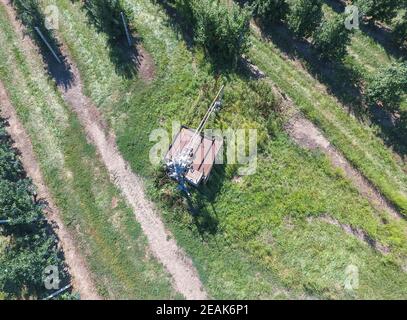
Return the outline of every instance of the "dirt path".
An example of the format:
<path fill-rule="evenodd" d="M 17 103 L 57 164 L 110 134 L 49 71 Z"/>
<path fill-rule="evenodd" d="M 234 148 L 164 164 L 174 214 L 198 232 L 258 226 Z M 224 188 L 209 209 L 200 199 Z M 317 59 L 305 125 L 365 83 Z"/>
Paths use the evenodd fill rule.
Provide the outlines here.
<path fill-rule="evenodd" d="M 96 147 L 104 163 L 110 174 L 113 181 L 122 192 L 133 209 L 137 219 L 147 237 L 151 251 L 154 255 L 165 267 L 172 276 L 175 289 L 181 293 L 188 299 L 206 299 L 207 295 L 203 290 L 199 277 L 191 261 L 182 250 L 177 245 L 171 234 L 167 231 L 153 205 L 146 197 L 142 179 L 133 173 L 128 165 L 121 155 L 116 144 L 114 134 L 105 134 L 106 126 L 97 109 L 88 98 L 84 96 L 78 70 L 75 65 L 71 64 L 73 74 L 74 74 L 75 81 L 72 87 L 65 90 L 61 89 L 65 99 L 72 107 L 77 114 L 90 140 Z"/>
<path fill-rule="evenodd" d="M 361 195 L 368 199 L 369 201 L 376 210 L 388 212 L 394 218 L 398 219 L 403 217 L 386 198 L 384 198 L 376 188 L 350 164 L 342 154 L 332 146 L 322 133 L 313 123 L 306 119 L 302 115 L 297 114 L 288 121 L 286 128 L 290 136 L 300 145 L 311 150 L 318 149 L 327 155 L 334 167 L 342 169 L 346 176 L 353 184 L 357 189 Z"/>
<path fill-rule="evenodd" d="M 254 78 L 258 79 L 262 78 L 269 83 L 273 91 L 281 102 L 282 106 L 281 110 L 288 120 L 285 127 L 286 131 L 295 142 L 299 145 L 310 150 L 314 150 L 318 149 L 324 153 L 330 160 L 334 167 L 342 169 L 346 176 L 353 184 L 362 196 L 366 198 L 376 210 L 386 212 L 394 218 L 399 219 L 404 218 L 384 196 L 360 173 L 349 162 L 329 141 L 323 134 L 320 129 L 302 115 L 294 105 L 290 98 L 283 93 L 259 68 L 246 59 L 244 63 Z"/>
<path fill-rule="evenodd" d="M 315 221 L 321 221 L 331 225 L 337 226 L 338 227 L 348 234 L 353 236 L 373 249 L 378 252 L 384 255 L 388 255 L 391 250 L 388 246 L 383 245 L 371 237 L 363 230 L 359 228 L 356 228 L 350 225 L 341 223 L 341 222 L 334 218 L 329 215 L 322 215 L 318 217 L 308 217 L 307 220 L 309 223 L 313 223 Z"/>
<path fill-rule="evenodd" d="M 150 249 L 153 254 L 165 267 L 172 277 L 174 288 L 188 299 L 208 299 L 207 295 L 203 288 L 197 272 L 191 260 L 177 244 L 173 237 L 165 227 L 152 202 L 147 199 L 142 179 L 132 172 L 128 163 L 124 160 L 117 147 L 114 135 L 106 133 L 106 125 L 94 104 L 84 94 L 79 72 L 75 64 L 69 60 L 69 53 L 66 58 L 70 64 L 74 80 L 70 86 L 58 86 L 66 102 L 73 108 L 85 130 L 89 140 L 96 148 L 111 177 L 111 179 L 121 191 L 133 209 L 135 216 L 148 240 Z M 12 7 L 8 4 L 8 0 L 0 0 L 6 6 L 8 13 L 13 24 L 20 37 L 23 38 L 23 31 L 21 25 L 15 18 L 15 13 Z M 31 41 L 24 41 L 21 46 L 35 46 Z"/>
<path fill-rule="evenodd" d="M 329 141 L 323 134 L 319 128 L 301 114 L 294 106 L 292 101 L 273 84 L 272 85 L 274 90 L 280 98 L 283 104 L 283 111 L 289 119 L 286 125 L 286 131 L 295 142 L 299 145 L 310 150 L 320 150 L 327 156 L 334 167 L 342 169 L 345 175 L 353 184 L 364 198 L 365 197 L 376 210 L 386 212 L 396 219 L 400 219 L 404 218 L 384 196 L 358 171 L 349 162 Z"/>
<path fill-rule="evenodd" d="M 1 116 L 9 121 L 9 125 L 6 129 L 14 141 L 14 147 L 18 149 L 21 153 L 21 160 L 27 174 L 33 181 L 36 187 L 39 198 L 46 199 L 48 206 L 46 213 L 47 219 L 58 226 L 55 230 L 61 244 L 72 279 L 74 290 L 78 291 L 82 299 L 87 300 L 97 300 L 101 299 L 98 295 L 85 262 L 82 256 L 76 249 L 75 243 L 71 235 L 62 222 L 59 211 L 53 202 L 50 193 L 45 184 L 38 164 L 36 160 L 31 142 L 29 137 L 25 130 L 19 121 L 16 113 L 8 98 L 6 91 L 0 80 L 0 98 Z"/>

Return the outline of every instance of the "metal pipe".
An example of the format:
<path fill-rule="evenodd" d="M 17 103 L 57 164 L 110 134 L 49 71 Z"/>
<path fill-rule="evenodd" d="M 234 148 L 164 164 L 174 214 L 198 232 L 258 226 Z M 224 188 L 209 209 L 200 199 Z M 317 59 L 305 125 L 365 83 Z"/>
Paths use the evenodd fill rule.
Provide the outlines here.
<path fill-rule="evenodd" d="M 193 151 L 197 142 L 195 141 L 202 131 L 208 121 L 210 117 L 210 116 L 214 110 L 217 102 L 224 89 L 225 85 L 222 85 L 222 86 L 218 93 L 214 99 L 204 117 L 201 122 L 199 126 L 196 130 L 186 149 L 184 149 L 189 151 L 189 150 Z"/>
<path fill-rule="evenodd" d="M 38 27 L 34 27 L 36 31 L 47 46 L 55 58 L 58 62 L 59 63 L 61 64 L 62 63 L 61 61 L 51 46 L 48 42 L 45 37 L 42 33 Z"/>
<path fill-rule="evenodd" d="M 126 35 L 128 42 L 129 47 L 131 47 L 132 44 L 128 28 L 123 12 L 120 12 L 122 20 Z"/>
<path fill-rule="evenodd" d="M 66 286 L 52 294 L 42 300 L 49 300 L 55 297 L 72 287 L 72 284 L 70 284 Z"/>

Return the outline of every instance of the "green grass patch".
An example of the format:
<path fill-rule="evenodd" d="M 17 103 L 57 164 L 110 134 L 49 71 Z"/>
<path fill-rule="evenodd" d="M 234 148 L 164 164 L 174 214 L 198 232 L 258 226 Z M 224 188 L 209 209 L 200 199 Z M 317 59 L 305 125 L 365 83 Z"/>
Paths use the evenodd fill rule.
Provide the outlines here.
<path fill-rule="evenodd" d="M 386 214 L 374 210 L 339 172 L 334 170 L 323 155 L 302 150 L 291 142 L 279 125 L 281 120 L 272 109 L 266 117 L 261 109 L 264 93 L 259 85 L 239 75 L 227 75 L 216 81 L 200 50 L 190 51 L 161 8 L 147 0 L 137 1 L 128 0 L 124 3 L 134 16 L 130 22 L 141 38 L 143 46 L 153 57 L 156 68 L 156 79 L 150 84 L 137 77 L 130 79 L 118 76 L 106 50 L 107 37 L 91 27 L 79 3 L 72 4 L 69 0 L 57 0 L 62 16 L 60 34 L 78 65 L 88 94 L 101 110 L 116 134 L 120 150 L 136 172 L 144 177 L 150 195 L 160 208 L 167 226 L 173 233 L 177 241 L 191 257 L 209 294 L 215 298 L 297 298 L 306 296 L 332 298 L 369 298 L 405 296 L 407 277 L 400 268 L 403 262 L 401 258 L 406 253 L 405 232 L 406 223 L 402 221 L 383 224 Z M 260 155 L 257 174 L 236 181 L 235 176 L 236 166 L 217 167 L 207 186 L 194 193 L 192 203 L 199 215 L 193 216 L 188 210 L 188 205 L 175 189 L 174 183 L 161 183 L 147 156 L 154 142 L 149 141 L 150 132 L 158 127 L 170 128 L 172 120 L 179 120 L 184 124 L 194 127 L 205 111 L 210 98 L 223 81 L 227 83 L 224 107 L 211 126 L 222 128 L 254 127 L 259 130 Z M 267 45 L 253 39 L 255 58 L 277 79 L 283 79 L 287 93 L 306 101 L 309 112 L 316 118 L 322 110 L 311 109 L 310 100 L 315 91 L 307 91 L 316 82 L 299 73 Z M 370 148 L 383 152 L 383 159 L 370 171 L 383 176 L 390 172 L 402 172 L 400 165 L 371 131 L 367 132 L 355 121 L 350 121 L 347 114 L 340 113 L 342 122 L 347 121 L 350 127 L 344 126 L 346 138 L 355 131 L 367 139 L 360 145 L 347 146 L 356 150 Z M 385 258 L 354 237 L 333 226 L 326 226 L 321 223 L 309 226 L 306 217 L 328 214 L 345 223 L 363 229 L 376 240 L 392 248 L 392 253 Z M 344 288 L 345 268 L 352 263 L 361 268 L 360 289 L 350 294 Z M 318 91 L 317 102 L 329 101 L 331 110 L 337 111 L 337 103 L 328 95 L 324 96 Z M 405 191 L 403 175 L 394 176 L 392 182 Z M 294 229 L 287 231 L 291 223 Z"/>
<path fill-rule="evenodd" d="M 344 154 L 347 159 L 371 181 L 385 197 L 395 204 L 402 213 L 407 214 L 407 176 L 405 172 L 406 166 L 404 162 L 392 152 L 377 135 L 379 128 L 365 124 L 354 117 L 332 96 L 322 89 L 320 83 L 304 70 L 297 67 L 294 62 L 284 57 L 276 46 L 269 42 L 261 41 L 253 36 L 252 41 L 253 45 L 250 54 L 257 65 L 266 72 L 268 77 L 286 93 L 288 94 L 298 108 L 302 111 L 316 124 L 322 129 L 330 141 Z"/>
<path fill-rule="evenodd" d="M 109 175 L 98 158 L 93 147 L 87 143 L 85 135 L 78 120 L 64 103 L 53 82 L 45 75 L 41 59 L 36 51 L 23 51 L 20 47 L 20 42 L 12 28 L 3 6 L 0 6 L 0 42 L 3 44 L 0 49 L 0 77 L 7 89 L 11 100 L 22 122 L 30 136 L 46 182 L 62 215 L 63 220 L 73 234 L 82 252 L 87 259 L 99 293 L 108 298 L 123 298 L 146 299 L 171 298 L 180 297 L 172 289 L 169 277 L 160 264 L 146 252 L 147 242 L 133 213 L 109 179 Z"/>

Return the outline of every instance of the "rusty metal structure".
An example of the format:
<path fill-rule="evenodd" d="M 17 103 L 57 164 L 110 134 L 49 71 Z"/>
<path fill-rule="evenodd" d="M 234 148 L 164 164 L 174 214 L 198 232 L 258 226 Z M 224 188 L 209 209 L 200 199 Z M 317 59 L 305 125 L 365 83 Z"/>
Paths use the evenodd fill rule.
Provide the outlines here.
<path fill-rule="evenodd" d="M 222 140 L 215 137 L 204 136 L 203 131 L 212 114 L 220 110 L 222 103 L 224 89 L 223 85 L 211 104 L 197 129 L 195 130 L 182 126 L 181 129 L 175 137 L 165 157 L 165 162 L 168 174 L 172 179 L 176 180 L 179 184 L 180 189 L 187 192 L 186 182 L 197 188 L 201 183 L 205 183 L 208 179 L 218 154 L 222 148 L 223 144 Z"/>

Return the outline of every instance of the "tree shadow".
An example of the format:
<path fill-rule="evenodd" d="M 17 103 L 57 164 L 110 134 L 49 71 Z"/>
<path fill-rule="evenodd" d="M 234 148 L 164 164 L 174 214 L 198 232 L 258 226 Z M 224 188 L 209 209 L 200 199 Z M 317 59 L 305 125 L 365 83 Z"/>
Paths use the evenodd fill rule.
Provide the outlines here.
<path fill-rule="evenodd" d="M 406 60 L 407 54 L 407 48 L 403 47 L 398 47 L 392 39 L 393 37 L 392 31 L 384 26 L 373 23 L 366 23 L 362 22 L 360 25 L 360 30 L 374 40 L 374 41 L 382 46 L 388 54 L 398 59 Z"/>
<path fill-rule="evenodd" d="M 192 191 L 192 197 L 185 196 L 188 206 L 188 210 L 191 214 L 195 225 L 202 239 L 205 240 L 207 235 L 216 235 L 219 231 L 219 221 L 216 209 L 214 203 L 224 183 L 226 177 L 225 172 L 225 165 L 215 165 L 213 169 L 210 177 L 207 183 Z"/>
<path fill-rule="evenodd" d="M 366 111 L 362 104 L 363 100 L 362 90 L 360 84 L 362 79 L 361 75 L 357 70 L 346 65 L 341 61 L 330 61 L 326 59 L 321 59 L 317 53 L 313 48 L 311 43 L 302 39 L 297 39 L 285 24 L 276 24 L 272 26 L 261 26 L 262 36 L 277 45 L 282 52 L 290 59 L 302 65 L 312 76 L 325 85 L 329 93 L 337 97 L 339 101 L 348 107 L 348 111 L 362 120 Z"/>
<path fill-rule="evenodd" d="M 168 1 L 164 0 L 153 0 L 153 2 L 160 5 L 163 9 L 166 14 L 167 20 L 167 25 L 173 29 L 176 33 L 176 34 L 181 36 L 187 47 L 191 52 L 194 45 L 193 34 L 188 23 L 179 15 L 177 11 Z"/>
<path fill-rule="evenodd" d="M 407 161 L 407 111 L 401 111 L 397 117 L 379 107 L 376 105 L 370 107 L 369 111 L 371 116 L 372 122 L 380 126 L 381 130 L 378 134 L 385 144 L 390 147 L 405 161 Z"/>
<path fill-rule="evenodd" d="M 71 88 L 74 82 L 74 75 L 71 69 L 71 66 L 68 61 L 66 57 L 61 54 L 58 55 L 62 62 L 61 64 L 55 59 L 51 52 L 44 49 L 41 53 L 44 61 L 47 67 L 47 72 L 55 81 L 58 87 L 62 87 L 65 91 L 70 88 Z"/>
<path fill-rule="evenodd" d="M 10 0 L 9 4 L 13 6 L 15 10 L 17 18 L 25 28 L 24 33 L 30 37 L 36 45 L 41 55 L 46 66 L 47 73 L 55 80 L 58 86 L 63 86 L 65 89 L 70 87 L 74 80 L 74 76 L 68 63 L 66 57 L 62 54 L 61 45 L 55 36 L 53 30 L 46 28 L 45 17 L 37 2 L 32 1 L 26 3 L 20 0 Z M 55 55 L 51 52 L 51 48 L 54 51 Z"/>
<path fill-rule="evenodd" d="M 100 33 L 104 33 L 107 37 L 107 44 L 110 61 L 115 65 L 115 71 L 118 75 L 131 80 L 138 72 L 143 58 L 138 48 L 142 40 L 139 36 L 134 36 L 135 32 L 127 22 L 128 22 L 125 12 L 119 1 L 87 1 L 83 3 L 82 8 L 86 13 L 88 20 L 96 29 Z M 130 43 L 129 45 L 122 18 L 122 12 L 125 19 L 129 34 Z"/>
<path fill-rule="evenodd" d="M 376 23 L 373 21 L 365 21 L 361 18 L 359 25 L 361 31 L 368 36 L 385 49 L 386 53 L 398 59 L 406 59 L 407 55 L 407 48 L 403 47 L 398 47 L 393 40 L 392 30 L 385 26 L 381 24 Z M 332 8 L 335 12 L 340 13 L 344 13 L 346 5 L 343 1 L 328 0 L 324 0 L 326 4 Z"/>

